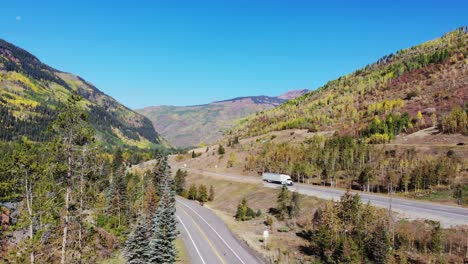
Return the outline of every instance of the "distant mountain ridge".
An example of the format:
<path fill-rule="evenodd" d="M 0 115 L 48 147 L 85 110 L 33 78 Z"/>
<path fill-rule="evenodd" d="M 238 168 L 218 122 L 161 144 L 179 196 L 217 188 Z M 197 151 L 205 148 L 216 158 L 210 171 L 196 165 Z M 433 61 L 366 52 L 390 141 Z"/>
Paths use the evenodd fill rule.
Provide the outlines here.
<path fill-rule="evenodd" d="M 287 100 L 282 99 L 278 97 L 262 96 L 247 96 L 245 97 L 238 97 L 236 98 L 219 101 L 212 102 L 212 104 L 220 103 L 233 102 L 245 100 L 252 100 L 254 103 L 259 104 L 278 104 L 278 105 L 283 103 Z"/>
<path fill-rule="evenodd" d="M 46 130 L 51 121 L 55 119 L 60 105 L 64 103 L 72 92 L 76 92 L 84 98 L 82 103 L 89 115 L 90 124 L 96 129 L 98 139 L 106 144 L 135 146 L 145 148 L 163 143 L 163 139 L 157 134 L 149 120 L 141 115 L 124 106 L 111 97 L 105 94 L 94 86 L 80 77 L 72 74 L 59 71 L 41 62 L 38 58 L 26 51 L 4 40 L 0 40 L 0 140 L 14 140 L 22 136 L 27 136 L 34 140 L 45 140 L 45 136 L 42 132 Z"/>
<path fill-rule="evenodd" d="M 305 94 L 309 90 L 303 89 L 301 90 L 291 91 L 278 97 L 264 96 L 247 96 L 212 102 L 208 104 L 191 106 L 153 106 L 135 110 L 139 113 L 149 118 L 152 122 L 156 130 L 172 145 L 178 147 L 184 147 L 195 146 L 201 143 L 212 143 L 222 137 L 224 131 L 233 126 L 237 120 L 259 112 L 273 108 L 287 102 L 286 98 L 290 98 Z"/>
<path fill-rule="evenodd" d="M 277 97 L 278 98 L 284 100 L 290 100 L 296 98 L 305 94 L 310 91 L 307 89 L 301 89 L 299 90 L 295 90 L 289 91 Z"/>

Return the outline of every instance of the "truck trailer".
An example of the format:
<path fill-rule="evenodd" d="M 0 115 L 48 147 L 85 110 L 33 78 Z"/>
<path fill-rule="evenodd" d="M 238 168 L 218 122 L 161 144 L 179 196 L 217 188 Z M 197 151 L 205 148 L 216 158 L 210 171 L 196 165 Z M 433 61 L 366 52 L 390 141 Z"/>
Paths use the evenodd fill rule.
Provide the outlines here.
<path fill-rule="evenodd" d="M 279 183 L 279 184 L 292 186 L 293 185 L 293 181 L 292 181 L 290 176 L 289 175 L 273 173 L 263 173 L 262 176 L 263 181 L 271 182 L 275 183 Z"/>

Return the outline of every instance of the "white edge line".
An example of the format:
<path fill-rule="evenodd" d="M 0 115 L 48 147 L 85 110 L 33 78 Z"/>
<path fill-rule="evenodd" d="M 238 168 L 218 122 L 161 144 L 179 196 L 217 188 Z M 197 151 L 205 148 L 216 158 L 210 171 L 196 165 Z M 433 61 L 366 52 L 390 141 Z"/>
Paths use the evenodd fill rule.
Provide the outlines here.
<path fill-rule="evenodd" d="M 245 263 L 235 252 L 227 243 L 219 234 L 203 217 L 194 210 L 184 203 L 180 201 L 179 201 L 181 204 L 188 208 L 201 218 L 215 233 L 222 241 L 232 252 L 239 260 L 241 263 L 245 264 Z"/>
<path fill-rule="evenodd" d="M 201 255 L 201 254 L 198 249 L 189 231 L 180 217 L 176 215 L 176 216 L 181 224 L 182 224 L 183 227 L 186 231 L 193 245 L 203 264 L 207 264 L 206 263 Z"/>

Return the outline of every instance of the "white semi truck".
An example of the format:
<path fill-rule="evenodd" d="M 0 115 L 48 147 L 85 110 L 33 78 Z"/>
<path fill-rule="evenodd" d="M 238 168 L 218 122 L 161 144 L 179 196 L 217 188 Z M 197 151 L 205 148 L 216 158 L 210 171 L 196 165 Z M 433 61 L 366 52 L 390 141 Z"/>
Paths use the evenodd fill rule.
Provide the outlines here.
<path fill-rule="evenodd" d="M 289 175 L 273 173 L 263 173 L 262 176 L 263 180 L 269 182 L 279 183 L 279 184 L 292 186 L 293 185 L 293 181 L 292 181 L 290 176 Z"/>

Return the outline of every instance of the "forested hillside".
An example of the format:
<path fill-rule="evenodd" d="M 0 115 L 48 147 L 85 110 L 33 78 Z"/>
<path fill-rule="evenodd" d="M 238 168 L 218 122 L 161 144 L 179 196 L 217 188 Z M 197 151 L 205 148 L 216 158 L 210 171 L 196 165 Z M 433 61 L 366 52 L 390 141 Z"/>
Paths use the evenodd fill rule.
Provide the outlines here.
<path fill-rule="evenodd" d="M 59 106 L 65 103 L 70 94 L 75 93 L 81 95 L 84 99 L 81 103 L 86 109 L 90 122 L 97 132 L 97 139 L 107 144 L 125 145 L 143 147 L 148 147 L 163 143 L 148 119 L 132 111 L 81 78 L 72 74 L 61 72 L 46 65 L 30 53 L 3 40 L 0 41 L 0 140 L 10 141 L 26 136 L 35 141 L 42 141 L 48 138 L 46 130 L 50 123 L 58 115 L 57 110 Z"/>
<path fill-rule="evenodd" d="M 135 111 L 146 116 L 152 121 L 155 128 L 171 145 L 179 147 L 195 146 L 201 143 L 210 144 L 221 138 L 224 132 L 235 124 L 237 120 L 258 112 L 276 107 L 290 99 L 300 96 L 308 91 L 307 89 L 290 91 L 277 97 L 261 96 L 240 97 L 221 101 L 213 102 L 208 104 L 192 106 L 156 106 L 143 108 Z"/>
<path fill-rule="evenodd" d="M 331 82 L 320 88 L 270 110 L 250 116 L 229 132 L 221 145 L 196 150 L 186 156 L 194 158 L 195 162 L 184 161 L 190 166 L 224 168 L 234 172 L 260 173 L 267 171 L 291 175 L 294 181 L 335 187 L 355 189 L 370 192 L 397 192 L 403 196 L 436 201 L 463 204 L 468 203 L 468 150 L 466 145 L 468 141 L 468 28 L 460 28 L 437 39 L 384 57 L 375 63 Z M 216 157 L 216 149 L 221 150 Z"/>
<path fill-rule="evenodd" d="M 130 244 L 125 242 L 135 222 L 145 222 L 145 241 L 151 258 L 143 263 L 173 263 L 176 255 L 174 243 L 177 233 L 175 229 L 175 201 L 174 194 L 171 190 L 172 181 L 164 150 L 143 150 L 136 148 L 116 148 L 111 150 L 98 145 L 94 139 L 95 131 L 89 122 L 80 96 L 72 95 L 59 109 L 57 117 L 50 124 L 50 140 L 43 142 L 34 142 L 25 137 L 13 142 L 0 142 L 0 214 L 1 218 L 0 239 L 0 263 L 97 263 L 114 258 L 119 259 L 122 251 L 125 247 L 125 256 L 130 264 L 136 253 Z M 130 173 L 130 166 L 149 159 L 156 159 L 154 166 L 144 174 L 138 175 Z M 164 240 L 167 252 L 162 253 L 155 241 Z M 137 258 L 145 257 L 137 254 Z"/>
<path fill-rule="evenodd" d="M 376 62 L 345 76 L 329 82 L 321 88 L 290 101 L 274 109 L 249 117 L 231 131 L 231 134 L 245 137 L 259 135 L 272 131 L 301 128 L 316 131 L 334 130 L 341 134 L 348 134 L 362 136 L 372 143 L 388 142 L 401 132 L 409 132 L 433 125 L 438 126 L 445 131 L 466 133 L 467 120 L 460 117 L 466 110 L 465 105 L 468 99 L 468 28 L 464 27 L 446 34 L 440 38 L 385 56 Z M 453 116 L 445 117 L 448 113 L 455 109 Z"/>

